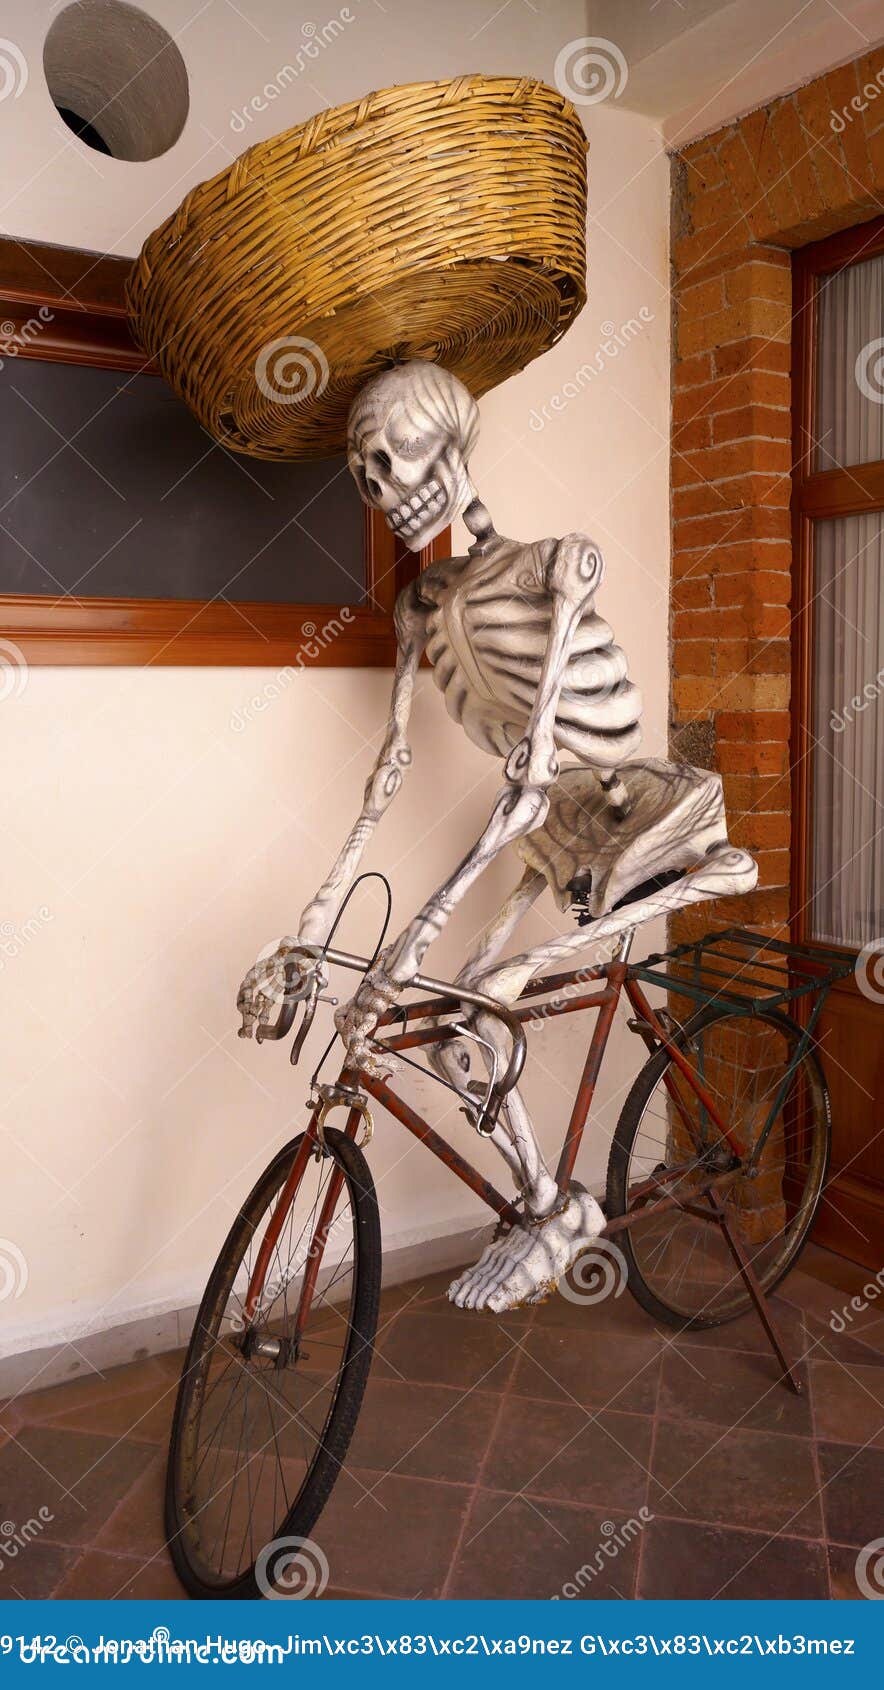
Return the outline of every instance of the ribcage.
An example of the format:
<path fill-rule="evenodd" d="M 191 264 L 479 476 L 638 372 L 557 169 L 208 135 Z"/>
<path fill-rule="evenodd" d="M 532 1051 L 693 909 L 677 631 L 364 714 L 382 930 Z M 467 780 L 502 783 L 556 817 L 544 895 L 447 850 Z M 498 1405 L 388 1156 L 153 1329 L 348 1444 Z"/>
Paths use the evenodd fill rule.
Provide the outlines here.
<path fill-rule="evenodd" d="M 455 588 L 440 596 L 429 617 L 427 654 L 450 714 L 482 749 L 504 756 L 523 737 L 541 675 L 549 635 L 550 600 L 536 593 L 502 592 L 499 580 L 484 591 L 472 582 L 469 596 Z M 628 679 L 626 659 L 607 624 L 591 610 L 580 620 L 567 662 L 556 715 L 556 744 L 597 768 L 612 769 L 634 752 L 640 741 L 641 695 Z"/>

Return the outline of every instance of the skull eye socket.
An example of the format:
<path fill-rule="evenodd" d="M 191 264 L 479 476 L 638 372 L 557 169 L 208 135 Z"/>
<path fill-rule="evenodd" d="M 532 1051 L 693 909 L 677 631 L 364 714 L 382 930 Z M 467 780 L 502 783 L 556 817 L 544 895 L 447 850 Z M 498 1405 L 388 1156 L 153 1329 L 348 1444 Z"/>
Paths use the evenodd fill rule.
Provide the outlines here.
<path fill-rule="evenodd" d="M 372 466 L 379 468 L 385 473 L 389 473 L 392 468 L 392 461 L 389 455 L 383 450 L 376 450 L 371 455 Z"/>

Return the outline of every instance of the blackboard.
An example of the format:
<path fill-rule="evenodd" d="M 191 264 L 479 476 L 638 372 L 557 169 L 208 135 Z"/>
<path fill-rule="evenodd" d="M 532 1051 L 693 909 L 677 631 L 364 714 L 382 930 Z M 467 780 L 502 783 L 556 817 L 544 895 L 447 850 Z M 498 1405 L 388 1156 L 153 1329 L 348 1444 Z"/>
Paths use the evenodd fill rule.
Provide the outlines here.
<path fill-rule="evenodd" d="M 363 507 L 343 457 L 302 464 L 262 462 L 226 451 L 206 434 L 186 407 L 158 376 L 18 357 L 5 359 L 0 380 L 0 594 L 74 595 L 78 601 L 98 597 L 358 605 L 365 590 Z"/>

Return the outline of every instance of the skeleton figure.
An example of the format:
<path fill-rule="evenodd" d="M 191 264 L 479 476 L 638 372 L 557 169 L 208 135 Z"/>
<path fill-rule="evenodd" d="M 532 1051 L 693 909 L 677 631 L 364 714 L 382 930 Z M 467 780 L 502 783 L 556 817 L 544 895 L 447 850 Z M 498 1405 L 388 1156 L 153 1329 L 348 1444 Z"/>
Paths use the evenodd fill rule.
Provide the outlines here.
<path fill-rule="evenodd" d="M 640 695 L 627 677 L 626 660 L 594 606 L 605 568 L 599 547 L 581 533 L 527 544 L 499 537 L 469 478 L 468 460 L 479 430 L 477 405 L 460 381 L 433 363 L 411 362 L 382 373 L 362 390 L 349 413 L 348 458 L 361 493 L 412 551 L 423 547 L 460 514 L 474 539 L 467 556 L 435 564 L 402 592 L 395 609 L 398 656 L 388 727 L 358 817 L 328 877 L 303 913 L 297 941 L 322 944 L 374 829 L 398 790 L 411 759 L 406 729 L 418 665 L 425 650 L 450 714 L 481 749 L 503 759 L 503 783 L 477 844 L 380 958 L 335 1020 L 353 1068 L 390 1067 L 370 1043 L 379 1018 L 420 970 L 426 950 L 484 868 L 509 844 L 518 844 L 526 864 L 522 878 L 458 977 L 462 983 L 510 1002 L 544 966 L 661 913 L 755 884 L 756 864 L 727 840 L 719 776 L 681 766 L 628 761 L 640 742 Z M 493 1135 L 524 1200 L 524 1223 L 497 1237 L 448 1293 L 458 1306 L 499 1311 L 544 1297 L 605 1224 L 599 1204 L 577 1183 L 562 1195 L 544 1163 L 523 1099 L 513 1090 Z M 590 925 L 499 964 L 497 960 L 520 920 L 547 882 L 564 908 L 575 885 L 587 900 Z M 293 941 L 287 940 L 245 977 L 238 1000 L 245 1034 L 271 1014 Z M 440 1072 L 464 1089 L 471 1064 L 466 1040 L 440 1045 L 433 1059 Z M 475 1031 L 503 1054 L 504 1037 L 496 1018 L 476 1014 Z M 559 774 L 562 750 L 577 760 Z"/>

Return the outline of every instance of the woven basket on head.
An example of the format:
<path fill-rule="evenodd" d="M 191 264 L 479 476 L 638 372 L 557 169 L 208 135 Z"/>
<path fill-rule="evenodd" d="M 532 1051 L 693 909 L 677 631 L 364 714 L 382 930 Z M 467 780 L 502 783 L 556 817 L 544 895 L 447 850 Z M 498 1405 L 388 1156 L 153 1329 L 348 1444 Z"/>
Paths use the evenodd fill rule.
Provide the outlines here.
<path fill-rule="evenodd" d="M 415 357 L 436 360 L 459 376 L 477 397 L 557 341 L 585 301 L 586 141 L 579 119 L 565 97 L 537 80 L 470 75 L 452 81 L 406 85 L 368 95 L 250 148 L 230 168 L 192 190 L 179 208 L 147 240 L 130 276 L 128 304 L 135 337 L 210 432 L 238 451 L 266 458 L 315 458 L 343 449 L 348 407 L 365 380 L 391 363 Z"/>

